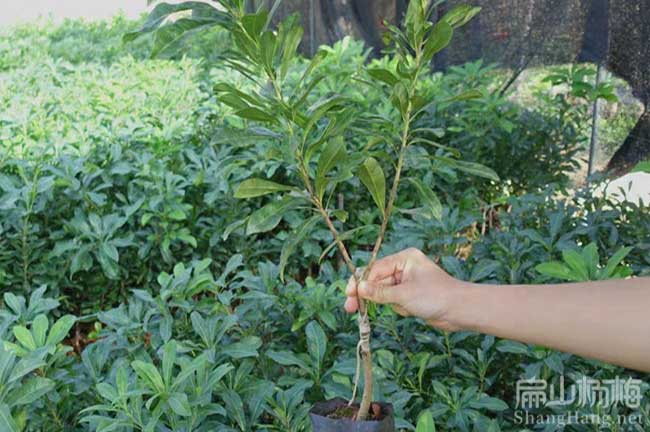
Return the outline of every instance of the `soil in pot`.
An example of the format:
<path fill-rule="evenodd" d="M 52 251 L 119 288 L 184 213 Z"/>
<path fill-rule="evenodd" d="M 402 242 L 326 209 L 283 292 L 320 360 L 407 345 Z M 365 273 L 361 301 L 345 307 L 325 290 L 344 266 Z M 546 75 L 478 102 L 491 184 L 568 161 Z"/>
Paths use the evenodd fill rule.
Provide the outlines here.
<path fill-rule="evenodd" d="M 354 421 L 359 407 L 357 404 L 348 405 L 347 401 L 340 398 L 336 398 L 328 401 L 316 403 L 310 412 L 310 415 L 314 432 L 395 432 L 393 410 L 392 404 L 378 402 L 372 404 L 369 417 L 366 421 Z"/>

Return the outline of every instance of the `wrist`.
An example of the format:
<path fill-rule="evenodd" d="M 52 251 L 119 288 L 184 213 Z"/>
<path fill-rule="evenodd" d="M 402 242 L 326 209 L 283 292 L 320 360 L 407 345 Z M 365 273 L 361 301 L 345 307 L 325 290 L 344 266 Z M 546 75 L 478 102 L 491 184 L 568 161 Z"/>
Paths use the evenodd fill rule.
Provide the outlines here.
<path fill-rule="evenodd" d="M 488 325 L 487 321 L 489 318 L 487 312 L 489 296 L 488 290 L 492 286 L 472 283 L 465 281 L 458 281 L 451 291 L 450 305 L 447 320 L 454 329 L 465 331 L 473 331 L 482 332 Z"/>

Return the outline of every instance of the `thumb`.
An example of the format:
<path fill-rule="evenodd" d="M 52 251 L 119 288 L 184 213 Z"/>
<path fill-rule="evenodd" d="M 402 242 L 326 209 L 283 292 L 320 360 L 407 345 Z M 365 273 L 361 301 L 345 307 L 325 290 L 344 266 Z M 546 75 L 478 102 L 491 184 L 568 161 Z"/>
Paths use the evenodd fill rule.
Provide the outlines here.
<path fill-rule="evenodd" d="M 363 298 L 379 304 L 397 303 L 397 292 L 399 292 L 395 285 L 390 285 L 383 283 L 380 281 L 366 281 L 359 282 L 358 291 L 359 296 Z"/>

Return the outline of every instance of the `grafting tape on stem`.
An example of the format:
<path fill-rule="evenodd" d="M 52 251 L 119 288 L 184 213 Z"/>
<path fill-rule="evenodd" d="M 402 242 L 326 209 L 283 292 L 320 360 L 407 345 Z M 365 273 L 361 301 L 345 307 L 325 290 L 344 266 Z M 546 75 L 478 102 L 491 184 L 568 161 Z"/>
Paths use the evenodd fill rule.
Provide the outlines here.
<path fill-rule="evenodd" d="M 356 368 L 353 392 L 351 398 L 348 403 L 348 407 L 354 402 L 358 388 L 361 364 L 361 356 L 368 353 L 370 349 L 370 336 L 371 330 L 367 310 L 363 314 L 359 314 L 358 320 L 359 334 L 359 341 L 356 348 Z"/>

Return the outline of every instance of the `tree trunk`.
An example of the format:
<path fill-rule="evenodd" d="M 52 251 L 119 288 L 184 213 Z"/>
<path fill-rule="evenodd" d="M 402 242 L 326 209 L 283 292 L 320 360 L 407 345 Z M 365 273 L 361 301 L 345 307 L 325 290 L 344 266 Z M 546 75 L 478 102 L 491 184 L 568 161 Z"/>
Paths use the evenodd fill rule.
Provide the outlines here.
<path fill-rule="evenodd" d="M 615 174 L 622 174 L 627 172 L 635 166 L 639 162 L 645 160 L 650 160 L 650 112 L 646 109 L 645 113 L 640 117 L 637 123 L 626 139 L 623 144 L 616 152 L 608 163 L 607 170 Z"/>

